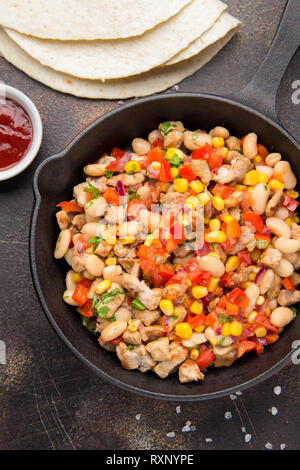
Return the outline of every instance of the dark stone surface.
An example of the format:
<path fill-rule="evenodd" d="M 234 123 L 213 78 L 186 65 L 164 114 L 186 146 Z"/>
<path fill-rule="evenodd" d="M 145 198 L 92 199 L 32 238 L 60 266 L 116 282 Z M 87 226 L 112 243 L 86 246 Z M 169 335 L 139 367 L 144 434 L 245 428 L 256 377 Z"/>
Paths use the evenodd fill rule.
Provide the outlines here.
<path fill-rule="evenodd" d="M 232 400 L 228 397 L 212 401 L 181 405 L 181 413 L 177 414 L 175 409 L 178 404 L 152 400 L 131 394 L 104 383 L 77 360 L 61 342 L 49 325 L 39 305 L 31 280 L 28 256 L 28 234 L 33 198 L 31 183 L 35 168 L 46 157 L 58 151 L 73 134 L 97 116 L 116 106 L 116 102 L 87 100 L 61 94 L 47 88 L 31 79 L 0 58 L 0 79 L 24 91 L 38 106 L 44 125 L 44 139 L 40 153 L 30 168 L 12 180 L 0 183 L 0 258 L 1 312 L 0 339 L 7 344 L 7 365 L 0 365 L 0 449 L 250 449 L 263 449 L 268 441 L 277 449 L 284 442 L 288 449 L 299 449 L 300 389 L 299 366 L 291 365 L 270 379 Z M 243 0 L 228 0 L 230 11 L 243 21 L 244 27 L 215 59 L 192 77 L 180 84 L 180 91 L 199 91 L 223 94 L 243 87 L 252 77 L 267 53 L 284 7 L 286 0 Z M 292 104 L 292 83 L 300 78 L 300 51 L 298 51 L 287 71 L 279 91 L 277 104 L 281 123 L 300 141 L 299 105 Z M 194 432 L 182 433 L 181 429 L 189 419 L 197 428 Z M 242 427 L 253 437 L 249 444 L 245 443 Z M 276 396 L 272 389 L 278 385 L 282 387 L 282 395 Z M 269 410 L 274 405 L 279 413 L 274 417 Z M 231 410 L 232 420 L 226 420 L 223 414 Z M 176 438 L 167 438 L 166 433 L 176 431 Z M 206 443 L 205 438 L 212 438 L 212 443 Z M 141 413 L 140 420 L 135 419 Z"/>

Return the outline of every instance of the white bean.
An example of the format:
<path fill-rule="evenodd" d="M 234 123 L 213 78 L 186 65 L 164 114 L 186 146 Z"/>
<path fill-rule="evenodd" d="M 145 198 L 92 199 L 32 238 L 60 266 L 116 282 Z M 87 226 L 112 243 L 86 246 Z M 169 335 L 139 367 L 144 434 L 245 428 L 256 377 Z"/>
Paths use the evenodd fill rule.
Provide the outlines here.
<path fill-rule="evenodd" d="M 271 229 L 273 233 L 279 237 L 291 238 L 291 232 L 290 228 L 286 222 L 285 222 L 281 219 L 277 217 L 270 217 L 266 219 L 266 224 L 267 228 Z"/>
<path fill-rule="evenodd" d="M 285 186 L 286 189 L 292 189 L 296 186 L 297 182 L 296 176 L 295 175 L 292 170 L 289 162 L 285 161 L 280 161 L 275 165 L 274 170 L 273 178 L 282 181 Z"/>
<path fill-rule="evenodd" d="M 297 262 L 299 254 L 296 252 L 288 254 L 287 255 L 286 253 L 284 257 L 294 265 Z"/>
<path fill-rule="evenodd" d="M 107 207 L 107 203 L 105 199 L 106 198 L 100 197 L 92 200 L 85 205 L 85 208 L 86 214 L 92 217 L 96 217 L 103 216 Z"/>
<path fill-rule="evenodd" d="M 222 335 L 216 335 L 215 331 L 210 327 L 207 327 L 204 333 L 208 341 L 214 344 L 218 343 L 222 339 Z M 222 347 L 225 347 L 231 345 L 233 342 L 233 340 L 231 336 L 225 336 L 225 339 L 222 340 Z"/>
<path fill-rule="evenodd" d="M 114 315 L 116 319 L 116 320 L 120 321 L 124 321 L 128 322 L 131 319 L 132 313 L 130 310 L 124 307 L 121 307 L 116 311 Z"/>
<path fill-rule="evenodd" d="M 105 266 L 103 262 L 97 255 L 93 254 L 89 255 L 87 255 L 85 261 L 85 266 L 87 270 L 92 276 L 99 277 L 102 275 Z"/>
<path fill-rule="evenodd" d="M 234 151 L 232 150 L 240 151 L 241 149 L 240 139 L 234 136 L 229 136 L 231 137 L 227 138 L 225 142 L 226 146 L 228 149 Z"/>
<path fill-rule="evenodd" d="M 279 328 L 282 328 L 288 324 L 293 320 L 294 316 L 293 312 L 290 308 L 284 307 L 278 307 L 271 313 L 270 318 L 270 322 L 275 326 Z"/>
<path fill-rule="evenodd" d="M 82 233 L 87 235 L 90 237 L 96 237 L 97 223 L 95 222 L 91 222 L 93 223 L 88 223 L 83 226 L 81 230 Z"/>
<path fill-rule="evenodd" d="M 76 273 L 75 272 L 74 270 L 69 270 L 67 273 L 65 281 L 66 281 L 66 286 L 68 290 L 74 290 L 76 287 L 76 282 L 75 284 L 72 280 L 72 276 Z"/>
<path fill-rule="evenodd" d="M 134 138 L 132 142 L 132 146 L 134 153 L 138 154 L 139 155 L 144 155 L 148 153 L 150 151 L 151 147 L 150 143 L 144 139 L 140 138 Z"/>
<path fill-rule="evenodd" d="M 259 174 L 267 174 L 270 179 L 273 175 L 274 169 L 268 166 L 264 165 L 258 165 L 257 167 L 256 165 L 256 170 L 257 170 Z"/>
<path fill-rule="evenodd" d="M 294 270 L 292 263 L 290 263 L 287 259 L 283 258 L 282 258 L 279 263 L 274 269 L 274 272 L 281 277 L 285 278 L 288 277 L 293 274 Z"/>
<path fill-rule="evenodd" d="M 59 259 L 63 258 L 66 254 L 68 250 L 71 240 L 71 231 L 67 229 L 66 229 L 62 231 L 61 231 L 57 241 L 55 250 L 54 255 L 55 259 Z"/>
<path fill-rule="evenodd" d="M 249 303 L 247 307 L 247 308 L 244 309 L 244 313 L 247 314 L 251 312 L 254 308 L 260 295 L 260 290 L 258 286 L 256 284 L 252 283 L 252 284 L 248 286 L 245 290 L 245 293 L 249 299 Z"/>
<path fill-rule="evenodd" d="M 254 212 L 259 215 L 262 215 L 265 211 L 266 207 L 270 194 L 270 188 L 264 183 L 260 183 L 256 185 L 255 185 L 251 194 L 251 207 L 253 211 Z"/>
<path fill-rule="evenodd" d="M 284 237 L 279 237 L 275 242 L 274 247 L 284 254 L 289 254 L 297 252 L 300 248 L 300 240 L 289 239 Z"/>
<path fill-rule="evenodd" d="M 215 137 L 221 137 L 225 139 L 229 138 L 230 134 L 228 130 L 225 128 L 221 126 L 216 126 L 216 127 L 212 129 L 209 133 L 209 134 L 212 138 Z"/>
<path fill-rule="evenodd" d="M 250 159 L 252 159 L 256 156 L 258 151 L 257 148 L 257 136 L 256 134 L 252 132 L 245 136 L 245 138 L 243 144 L 243 152 L 246 157 Z"/>
<path fill-rule="evenodd" d="M 199 261 L 199 268 L 202 270 L 211 272 L 212 276 L 218 278 L 222 277 L 225 271 L 225 268 L 223 262 L 214 256 L 206 255 L 207 256 L 202 256 Z"/>
<path fill-rule="evenodd" d="M 149 133 L 148 138 L 149 143 L 152 144 L 158 139 L 163 139 L 161 132 L 157 129 Z"/>
<path fill-rule="evenodd" d="M 66 262 L 70 265 L 68 266 L 72 266 L 72 262 L 74 254 L 74 248 L 69 248 L 66 253 L 64 259 L 65 257 Z"/>
<path fill-rule="evenodd" d="M 274 215 L 276 216 L 274 217 L 279 217 L 280 219 L 285 220 L 288 216 L 289 218 L 289 212 L 285 207 L 281 206 L 276 210 L 276 211 Z"/>
<path fill-rule="evenodd" d="M 103 342 L 107 342 L 111 341 L 115 339 L 124 333 L 127 328 L 127 322 L 122 320 L 118 321 L 116 321 L 112 323 L 103 330 L 101 334 L 101 339 Z"/>
<path fill-rule="evenodd" d="M 68 304 L 72 306 L 79 306 L 79 304 L 75 302 L 72 298 L 72 296 L 74 292 L 74 290 L 70 290 L 68 289 L 64 291 L 63 296 L 63 300 Z"/>
<path fill-rule="evenodd" d="M 111 265 L 113 266 L 108 266 L 104 268 L 103 273 L 103 278 L 111 281 L 112 282 L 119 282 L 120 280 L 120 275 L 122 274 L 122 270 L 121 266 L 117 265 Z"/>
<path fill-rule="evenodd" d="M 203 133 L 198 133 L 190 131 L 185 131 L 187 132 L 184 132 L 184 146 L 190 150 L 195 150 L 207 144 L 211 145 L 212 143 L 212 139 L 210 135 Z"/>
<path fill-rule="evenodd" d="M 265 162 L 268 166 L 273 167 L 281 160 L 281 154 L 279 153 L 271 153 L 266 157 Z"/>

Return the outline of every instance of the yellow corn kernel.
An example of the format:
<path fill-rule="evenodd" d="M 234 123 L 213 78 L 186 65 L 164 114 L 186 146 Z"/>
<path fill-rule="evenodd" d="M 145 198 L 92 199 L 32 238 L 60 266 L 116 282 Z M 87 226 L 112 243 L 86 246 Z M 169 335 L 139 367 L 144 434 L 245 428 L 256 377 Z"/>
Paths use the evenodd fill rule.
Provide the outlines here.
<path fill-rule="evenodd" d="M 133 174 L 141 171 L 141 167 L 139 162 L 137 161 L 132 160 L 128 162 L 127 162 L 124 169 L 127 174 Z"/>
<path fill-rule="evenodd" d="M 211 277 L 208 285 L 208 292 L 213 293 L 217 288 L 219 284 L 219 278 L 217 278 Z"/>
<path fill-rule="evenodd" d="M 260 155 L 256 155 L 253 160 L 255 164 L 260 164 L 262 161 L 263 160 L 261 156 Z"/>
<path fill-rule="evenodd" d="M 249 186 L 246 191 L 249 193 L 252 193 L 254 186 Z"/>
<path fill-rule="evenodd" d="M 172 157 L 176 155 L 180 158 L 182 158 L 184 157 L 184 153 L 180 150 L 176 148 L 169 148 L 167 151 L 165 156 L 167 160 L 171 159 Z"/>
<path fill-rule="evenodd" d="M 208 217 L 204 217 L 204 224 L 207 225 L 209 224 L 210 218 Z"/>
<path fill-rule="evenodd" d="M 299 224 L 300 220 L 300 218 L 298 216 L 294 216 L 293 218 L 295 223 L 298 224 Z"/>
<path fill-rule="evenodd" d="M 267 183 L 269 180 L 269 176 L 266 174 L 259 174 L 258 181 L 258 183 Z"/>
<path fill-rule="evenodd" d="M 289 218 L 285 219 L 285 222 L 291 227 L 294 222 L 294 221 L 293 217 L 287 217 Z"/>
<path fill-rule="evenodd" d="M 221 157 L 226 158 L 228 154 L 229 150 L 228 148 L 223 146 L 223 147 L 218 148 L 217 154 L 223 156 Z"/>
<path fill-rule="evenodd" d="M 190 359 L 192 360 L 196 360 L 198 357 L 200 353 L 198 349 L 197 348 L 193 348 L 190 352 Z"/>
<path fill-rule="evenodd" d="M 225 138 L 219 137 L 216 137 L 212 138 L 212 144 L 215 148 L 219 148 L 224 147 L 225 144 L 224 139 Z"/>
<path fill-rule="evenodd" d="M 112 234 L 112 233 L 107 230 L 105 230 L 102 234 L 102 236 L 106 243 L 110 245 L 115 245 L 117 242 L 116 236 Z"/>
<path fill-rule="evenodd" d="M 192 286 L 192 283 L 190 279 L 187 279 L 186 284 L 186 285 L 188 288 Z"/>
<path fill-rule="evenodd" d="M 246 189 L 246 186 L 241 184 L 236 184 L 234 187 L 235 190 L 238 191 L 242 191 Z"/>
<path fill-rule="evenodd" d="M 254 323 L 254 320 L 258 313 L 257 311 L 252 311 L 248 318 L 248 322 L 250 323 Z"/>
<path fill-rule="evenodd" d="M 255 335 L 260 338 L 266 336 L 267 332 L 266 328 L 264 327 L 260 327 L 255 329 Z"/>
<path fill-rule="evenodd" d="M 206 296 L 208 292 L 207 288 L 203 286 L 196 286 L 192 288 L 192 296 L 196 299 L 200 299 Z"/>
<path fill-rule="evenodd" d="M 269 306 L 266 308 L 265 314 L 266 316 L 270 316 L 271 312 L 271 310 Z"/>
<path fill-rule="evenodd" d="M 150 247 L 152 244 L 154 239 L 154 235 L 152 234 L 148 235 L 145 239 L 144 244 L 146 247 Z"/>
<path fill-rule="evenodd" d="M 141 320 L 137 319 L 134 319 L 130 320 L 128 327 L 128 330 L 133 333 L 135 333 L 138 329 L 141 323 Z"/>
<path fill-rule="evenodd" d="M 211 337 L 210 342 L 212 345 L 212 346 L 216 346 L 217 342 L 218 341 L 214 338 L 212 338 Z"/>
<path fill-rule="evenodd" d="M 230 323 L 230 334 L 234 336 L 240 336 L 242 332 L 243 326 L 242 328 L 242 324 L 237 321 L 232 321 L 234 322 Z"/>
<path fill-rule="evenodd" d="M 71 278 L 72 280 L 72 282 L 76 283 L 76 284 L 80 282 L 83 278 L 81 274 L 80 273 L 76 273 L 74 274 L 73 274 Z"/>
<path fill-rule="evenodd" d="M 97 284 L 95 290 L 96 293 L 98 294 L 102 294 L 108 290 L 111 286 L 111 281 L 107 279 L 108 280 L 104 280 L 98 283 Z"/>
<path fill-rule="evenodd" d="M 243 184 L 249 186 L 255 185 L 258 184 L 258 180 L 259 174 L 257 170 L 249 170 L 245 175 L 243 179 Z"/>
<path fill-rule="evenodd" d="M 133 236 L 128 235 L 127 237 L 126 235 L 126 237 L 119 240 L 123 246 L 124 245 L 125 245 L 133 243 L 135 241 L 135 237 Z"/>
<path fill-rule="evenodd" d="M 206 326 L 204 325 L 200 325 L 194 328 L 195 332 L 200 333 L 202 333 L 204 330 Z"/>
<path fill-rule="evenodd" d="M 189 196 L 185 201 L 185 206 L 193 210 L 197 208 L 199 205 L 200 204 L 197 198 L 198 197 L 193 196 Z"/>
<path fill-rule="evenodd" d="M 190 308 L 190 311 L 195 314 L 201 314 L 203 311 L 203 304 L 196 301 L 194 301 Z"/>
<path fill-rule="evenodd" d="M 241 286 L 243 289 L 247 289 L 250 285 L 251 287 L 251 282 L 247 281 L 243 283 L 242 282 Z"/>
<path fill-rule="evenodd" d="M 158 162 L 155 161 L 150 164 L 151 169 L 156 170 L 160 170 L 161 168 L 161 164 L 162 163 Z"/>
<path fill-rule="evenodd" d="M 252 281 L 254 281 L 256 277 L 256 274 L 255 273 L 251 273 L 249 276 L 249 280 Z"/>
<path fill-rule="evenodd" d="M 189 185 L 192 190 L 197 193 L 201 193 L 203 191 L 204 187 L 203 183 L 199 180 L 195 180 L 191 182 L 190 181 Z"/>
<path fill-rule="evenodd" d="M 260 295 L 258 298 L 256 303 L 258 304 L 256 305 L 262 306 L 265 301 L 265 297 Z"/>
<path fill-rule="evenodd" d="M 203 192 L 205 193 L 198 194 L 197 197 L 199 201 L 202 205 L 205 205 L 211 200 L 210 196 L 208 192 Z"/>
<path fill-rule="evenodd" d="M 185 178 L 179 178 L 174 181 L 173 187 L 176 192 L 184 193 L 185 192 L 188 190 L 189 184 L 188 180 Z"/>
<path fill-rule="evenodd" d="M 213 231 L 219 231 L 221 227 L 221 222 L 217 219 L 211 219 L 209 223 L 209 228 Z"/>
<path fill-rule="evenodd" d="M 181 338 L 184 339 L 188 340 L 192 335 L 193 332 L 191 327 L 188 323 L 184 322 L 180 323 L 178 323 L 175 328 L 175 334 Z"/>
<path fill-rule="evenodd" d="M 228 272 L 232 272 L 236 270 L 240 265 L 240 262 L 238 256 L 234 255 L 232 256 L 230 256 L 227 261 L 225 267 L 225 271 Z"/>
<path fill-rule="evenodd" d="M 278 333 L 280 334 L 284 329 L 285 328 L 282 327 L 278 328 Z"/>
<path fill-rule="evenodd" d="M 88 254 L 93 254 L 94 252 L 94 248 L 95 247 L 91 246 L 85 250 L 85 253 Z"/>
<path fill-rule="evenodd" d="M 174 180 L 179 174 L 179 172 L 178 168 L 174 167 L 172 167 L 171 170 L 171 175 Z"/>
<path fill-rule="evenodd" d="M 110 257 L 105 260 L 105 265 L 108 266 L 116 265 L 117 263 L 117 259 L 114 257 Z"/>
<path fill-rule="evenodd" d="M 269 183 L 269 188 L 273 191 L 279 190 L 283 190 L 285 186 L 284 185 L 283 183 L 278 180 L 274 179 L 271 179 Z"/>
<path fill-rule="evenodd" d="M 220 259 L 220 255 L 216 252 L 212 252 L 208 253 L 208 256 L 212 256 L 218 259 Z"/>
<path fill-rule="evenodd" d="M 225 242 L 227 238 L 226 234 L 222 231 L 212 231 L 206 234 L 205 235 L 205 241 L 207 241 L 209 243 L 223 243 Z"/>
<path fill-rule="evenodd" d="M 294 199 L 297 199 L 299 196 L 299 192 L 296 191 L 292 189 L 291 190 L 287 190 L 286 193 L 288 195 Z"/>
<path fill-rule="evenodd" d="M 226 224 L 234 220 L 234 218 L 228 214 L 224 214 L 222 217 L 223 220 Z"/>
<path fill-rule="evenodd" d="M 223 336 L 229 336 L 231 333 L 230 325 L 232 324 L 228 323 L 225 323 L 222 325 L 221 332 Z"/>
<path fill-rule="evenodd" d="M 172 301 L 167 299 L 162 299 L 159 304 L 160 308 L 164 314 L 168 316 L 172 316 L 174 313 L 174 306 Z"/>
<path fill-rule="evenodd" d="M 212 200 L 212 202 L 213 206 L 216 210 L 221 211 L 224 209 L 224 201 L 221 196 L 214 196 Z"/>

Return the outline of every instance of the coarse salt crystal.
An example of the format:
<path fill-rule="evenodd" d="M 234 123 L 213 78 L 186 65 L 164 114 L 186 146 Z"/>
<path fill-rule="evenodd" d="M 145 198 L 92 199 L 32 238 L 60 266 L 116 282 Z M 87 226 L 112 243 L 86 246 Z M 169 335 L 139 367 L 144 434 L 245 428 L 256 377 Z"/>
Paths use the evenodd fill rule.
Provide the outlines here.
<path fill-rule="evenodd" d="M 243 433 L 246 433 L 246 429 L 247 428 L 243 427 L 241 429 Z"/>
<path fill-rule="evenodd" d="M 265 444 L 265 448 L 269 450 L 271 450 L 273 447 L 271 443 L 269 442 Z"/>
<path fill-rule="evenodd" d="M 190 430 L 193 431 L 197 430 L 196 429 L 196 426 L 192 425 L 194 426 L 190 426 Z"/>
<path fill-rule="evenodd" d="M 173 431 L 168 433 L 165 435 L 169 438 L 174 438 L 175 436 L 175 432 Z"/>
<path fill-rule="evenodd" d="M 138 422 L 141 418 L 141 414 L 137 414 L 135 417 Z"/>
<path fill-rule="evenodd" d="M 231 401 L 232 400 L 236 400 L 237 398 L 237 396 L 233 394 L 230 394 Z"/>
<path fill-rule="evenodd" d="M 278 411 L 278 409 L 274 406 L 270 409 L 269 410 L 273 416 L 277 415 Z"/>
<path fill-rule="evenodd" d="M 224 417 L 225 415 L 225 419 L 230 420 L 232 417 L 232 413 L 230 411 L 226 411 L 228 412 L 225 412 Z"/>
<path fill-rule="evenodd" d="M 252 437 L 252 435 L 250 434 L 246 434 L 245 437 L 245 442 L 247 443 L 251 441 Z"/>
<path fill-rule="evenodd" d="M 282 443 L 280 446 L 280 449 L 283 450 L 286 448 L 286 444 Z"/>
<path fill-rule="evenodd" d="M 190 426 L 189 425 L 185 425 L 182 429 L 182 432 L 190 432 Z"/>
<path fill-rule="evenodd" d="M 241 391 L 237 391 L 236 394 L 237 395 L 239 396 L 243 394 L 242 393 Z"/>
<path fill-rule="evenodd" d="M 280 395 L 282 390 L 280 386 L 276 386 L 275 388 L 274 386 L 274 392 L 276 395 Z"/>
<path fill-rule="evenodd" d="M 208 443 L 210 443 L 214 441 L 210 438 L 205 438 L 205 441 Z"/>
<path fill-rule="evenodd" d="M 179 414 L 181 413 L 181 408 L 182 407 L 178 406 L 176 408 L 176 413 Z"/>

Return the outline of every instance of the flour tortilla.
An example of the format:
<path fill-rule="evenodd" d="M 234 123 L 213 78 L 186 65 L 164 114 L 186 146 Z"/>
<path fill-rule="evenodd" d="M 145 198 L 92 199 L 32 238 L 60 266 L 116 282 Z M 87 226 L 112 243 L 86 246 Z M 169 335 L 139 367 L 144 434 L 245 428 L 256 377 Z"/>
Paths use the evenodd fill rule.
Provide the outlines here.
<path fill-rule="evenodd" d="M 6 33 L 23 49 L 42 64 L 61 72 L 80 78 L 104 80 L 127 77 L 148 71 L 166 62 L 196 39 L 204 32 L 212 26 L 226 8 L 225 4 L 218 0 L 195 0 L 183 9 L 178 15 L 141 36 L 134 38 L 109 41 L 79 41 L 75 42 L 39 39 L 24 35 L 7 28 Z"/>
<path fill-rule="evenodd" d="M 0 29 L 0 50 L 6 60 L 33 78 L 50 87 L 59 91 L 81 97 L 95 99 L 122 99 L 145 96 L 160 92 L 174 85 L 189 76 L 202 67 L 208 62 L 224 47 L 234 34 L 236 29 L 232 29 L 222 38 L 217 38 L 216 42 L 210 45 L 202 52 L 196 56 L 183 62 L 170 66 L 162 67 L 135 77 L 116 80 L 111 80 L 104 83 L 100 81 L 75 78 L 69 75 L 63 74 L 52 69 L 42 65 L 26 53 L 13 41 L 8 36 L 3 29 Z"/>
<path fill-rule="evenodd" d="M 0 24 L 18 31 L 22 33 L 41 38 L 68 40 L 118 39 L 137 36 L 165 21 L 175 15 L 192 0 L 12 0 L 0 0 Z"/>

